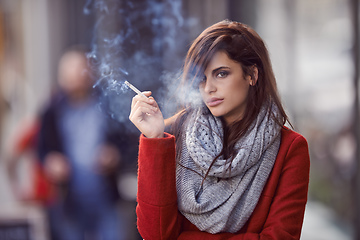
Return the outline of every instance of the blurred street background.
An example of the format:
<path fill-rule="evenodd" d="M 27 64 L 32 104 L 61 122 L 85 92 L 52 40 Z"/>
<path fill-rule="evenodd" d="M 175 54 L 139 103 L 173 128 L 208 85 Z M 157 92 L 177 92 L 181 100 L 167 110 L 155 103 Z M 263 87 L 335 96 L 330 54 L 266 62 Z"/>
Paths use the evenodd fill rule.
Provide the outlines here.
<path fill-rule="evenodd" d="M 34 200 L 24 200 L 14 188 L 9 167 L 16 165 L 17 187 L 22 192 L 29 192 L 33 187 L 34 163 L 27 154 L 19 157 L 14 165 L 10 156 L 15 143 L 26 127 L 35 121 L 52 96 L 57 86 L 57 70 L 60 57 L 69 46 L 84 45 L 88 50 L 88 60 L 98 67 L 99 74 L 94 89 L 99 89 L 102 95 L 100 106 L 104 114 L 125 126 L 129 134 L 138 134 L 128 119 L 132 93 L 122 91 L 121 81 L 128 80 L 141 90 L 151 90 L 164 109 L 166 117 L 172 114 L 166 97 L 171 91 L 171 84 L 181 67 L 187 50 L 191 42 L 202 30 L 216 22 L 225 19 L 240 21 L 253 27 L 267 43 L 281 97 L 295 129 L 308 140 L 311 158 L 309 197 L 301 240 L 341 240 L 360 239 L 359 162 L 359 120 L 358 115 L 359 45 L 359 11 L 358 0 L 135 0 L 0 0 L 0 240 L 19 239 L 24 235 L 30 235 L 32 240 L 49 240 L 48 224 L 44 204 Z M 126 212 L 130 226 L 129 239 L 140 239 L 136 231 L 135 206 L 136 182 L 136 157 L 128 156 L 126 168 L 121 170 L 117 182 L 121 197 L 119 211 Z M 19 238 L 10 238 L 10 234 Z"/>

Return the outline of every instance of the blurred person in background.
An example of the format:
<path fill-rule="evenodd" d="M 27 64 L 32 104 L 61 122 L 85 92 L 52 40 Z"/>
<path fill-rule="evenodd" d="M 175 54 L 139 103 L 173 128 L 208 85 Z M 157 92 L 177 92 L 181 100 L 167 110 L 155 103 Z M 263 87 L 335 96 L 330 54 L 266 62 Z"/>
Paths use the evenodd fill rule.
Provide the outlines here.
<path fill-rule="evenodd" d="M 122 130 L 120 124 L 113 121 L 100 112 L 97 103 L 96 94 L 93 89 L 93 82 L 91 69 L 87 63 L 86 52 L 80 48 L 76 47 L 65 52 L 60 60 L 58 68 L 58 80 L 59 90 L 41 115 L 38 148 L 39 157 L 43 165 L 45 174 L 56 187 L 57 197 L 48 208 L 48 214 L 50 226 L 50 232 L 53 240 L 79 240 L 86 239 L 117 240 L 126 239 L 129 231 L 124 218 L 118 210 L 117 203 L 119 196 L 117 185 L 117 176 L 130 148 L 129 138 Z"/>

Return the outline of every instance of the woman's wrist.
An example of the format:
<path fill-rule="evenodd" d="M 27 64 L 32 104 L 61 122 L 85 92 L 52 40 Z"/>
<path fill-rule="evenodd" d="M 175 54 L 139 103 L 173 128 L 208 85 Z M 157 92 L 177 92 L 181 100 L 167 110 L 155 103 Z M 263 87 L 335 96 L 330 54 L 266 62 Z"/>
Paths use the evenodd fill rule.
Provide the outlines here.
<path fill-rule="evenodd" d="M 153 136 L 146 136 L 145 134 L 143 135 L 147 138 L 164 138 L 165 136 L 164 132 L 161 134 L 157 134 Z"/>

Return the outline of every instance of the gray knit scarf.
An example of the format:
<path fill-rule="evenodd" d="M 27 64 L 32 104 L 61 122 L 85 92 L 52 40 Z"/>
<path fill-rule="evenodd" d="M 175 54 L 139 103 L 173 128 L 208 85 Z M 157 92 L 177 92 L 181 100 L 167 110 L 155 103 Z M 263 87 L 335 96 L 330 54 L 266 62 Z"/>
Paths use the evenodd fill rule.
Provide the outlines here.
<path fill-rule="evenodd" d="M 189 120 L 185 126 L 185 133 L 181 145 L 181 152 L 176 171 L 176 179 L 178 199 L 178 208 L 185 217 L 199 229 L 213 234 L 221 232 L 235 233 L 241 229 L 250 217 L 256 206 L 269 175 L 272 169 L 279 149 L 281 136 L 280 132 L 281 128 L 272 117 L 279 117 L 279 113 L 277 108 L 273 103 L 270 108 L 264 106 L 249 130 L 236 144 L 237 154 L 231 163 L 228 159 L 218 158 L 212 167 L 202 186 L 203 178 L 213 160 L 222 150 L 223 129 L 221 120 L 210 114 L 204 114 L 205 109 L 198 109 L 191 114 Z"/>

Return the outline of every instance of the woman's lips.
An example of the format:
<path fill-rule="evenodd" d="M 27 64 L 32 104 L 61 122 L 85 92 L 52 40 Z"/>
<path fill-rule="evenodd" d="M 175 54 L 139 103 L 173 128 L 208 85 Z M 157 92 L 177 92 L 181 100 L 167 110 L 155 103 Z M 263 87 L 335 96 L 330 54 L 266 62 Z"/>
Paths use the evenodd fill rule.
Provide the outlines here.
<path fill-rule="evenodd" d="M 223 99 L 215 98 L 211 98 L 208 102 L 207 100 L 207 105 L 210 107 L 214 107 L 220 104 L 225 100 Z"/>

